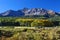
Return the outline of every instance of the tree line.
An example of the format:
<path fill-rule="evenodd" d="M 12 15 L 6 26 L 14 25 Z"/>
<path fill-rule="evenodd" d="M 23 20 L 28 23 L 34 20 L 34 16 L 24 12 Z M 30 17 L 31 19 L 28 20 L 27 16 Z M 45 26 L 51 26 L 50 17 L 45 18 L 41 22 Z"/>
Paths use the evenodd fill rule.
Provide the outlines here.
<path fill-rule="evenodd" d="M 43 19 L 10 19 L 12 20 L 7 19 L 9 20 L 5 19 L 4 20 L 0 20 L 0 26 L 21 26 L 34 27 L 51 27 L 56 26 L 60 26 L 60 21 L 50 21 L 46 19 L 45 20 Z"/>

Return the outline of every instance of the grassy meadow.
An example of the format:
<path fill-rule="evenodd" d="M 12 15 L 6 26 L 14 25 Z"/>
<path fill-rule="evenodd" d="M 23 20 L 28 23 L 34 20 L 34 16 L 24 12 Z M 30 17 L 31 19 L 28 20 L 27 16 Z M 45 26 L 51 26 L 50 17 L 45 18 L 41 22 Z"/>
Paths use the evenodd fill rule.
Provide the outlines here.
<path fill-rule="evenodd" d="M 14 34 L 9 37 L 5 35 L 4 37 L 4 35 L 0 36 L 0 40 L 60 40 L 60 27 L 51 27 L 53 28 L 49 27 L 51 28 L 48 27 L 44 28 L 46 27 L 42 28 L 34 28 L 36 27 L 32 28 L 28 28 L 26 27 L 25 29 L 24 27 L 22 28 L 23 27 L 19 28 L 15 27 L 17 28 L 13 28 L 3 27 L 5 28 L 0 28 L 0 31 L 1 29 L 3 33 L 4 32 L 8 31 L 7 32 L 9 31 L 13 33 Z M 3 30 L 4 30 L 5 31 L 3 31 Z M 10 34 L 10 33 L 9 32 L 9 34 Z M 1 34 L 0 33 L 0 35 L 1 35 Z M 7 33 L 7 35 L 8 35 L 8 34 Z"/>
<path fill-rule="evenodd" d="M 15 17 L 17 18 L 13 17 L 2 17 L 4 18 L 0 18 L 0 40 L 60 40 L 60 19 L 59 18 L 55 19 L 57 18 L 49 18 L 51 19 L 47 18 L 49 19 L 41 18 L 23 18 Z M 54 19 L 56 20 L 53 20 Z M 59 19 L 59 20 L 58 21 L 58 19 Z"/>

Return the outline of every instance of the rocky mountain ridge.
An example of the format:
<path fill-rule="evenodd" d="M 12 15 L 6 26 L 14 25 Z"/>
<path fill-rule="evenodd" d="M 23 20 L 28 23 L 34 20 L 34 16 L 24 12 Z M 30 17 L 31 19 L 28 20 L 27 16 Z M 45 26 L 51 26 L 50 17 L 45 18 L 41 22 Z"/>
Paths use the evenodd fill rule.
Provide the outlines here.
<path fill-rule="evenodd" d="M 56 12 L 52 10 L 48 10 L 41 8 L 34 8 L 30 9 L 28 8 L 24 8 L 16 11 L 12 10 L 7 10 L 6 12 L 0 13 L 0 17 L 15 17 L 28 16 L 40 16 L 49 17 L 60 16 L 60 13 Z"/>

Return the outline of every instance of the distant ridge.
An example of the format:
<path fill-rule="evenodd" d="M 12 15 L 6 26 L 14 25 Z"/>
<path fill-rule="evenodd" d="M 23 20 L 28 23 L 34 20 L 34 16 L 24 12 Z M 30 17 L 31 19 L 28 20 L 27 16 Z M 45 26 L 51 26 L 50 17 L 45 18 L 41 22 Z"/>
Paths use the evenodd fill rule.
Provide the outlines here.
<path fill-rule="evenodd" d="M 49 17 L 60 16 L 60 13 L 59 12 L 51 11 L 53 10 L 48 10 L 41 8 L 34 8 L 30 9 L 28 8 L 24 8 L 16 11 L 12 10 L 7 10 L 6 12 L 0 13 L 0 17 L 19 17 L 24 16 L 22 17 L 27 16 L 40 16 L 41 18 L 41 16 L 45 17 Z"/>

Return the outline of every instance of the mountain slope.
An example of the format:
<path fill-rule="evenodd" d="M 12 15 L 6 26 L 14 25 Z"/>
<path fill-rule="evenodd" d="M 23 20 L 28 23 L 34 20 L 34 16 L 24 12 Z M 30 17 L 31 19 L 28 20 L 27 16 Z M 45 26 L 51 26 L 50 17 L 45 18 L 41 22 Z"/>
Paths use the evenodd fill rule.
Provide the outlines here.
<path fill-rule="evenodd" d="M 1 16 L 6 17 L 11 17 L 9 16 L 14 17 L 19 17 L 24 15 L 25 14 L 21 11 L 18 12 L 13 10 L 9 10 L 3 13 L 1 13 Z"/>
<path fill-rule="evenodd" d="M 0 17 L 15 17 L 28 16 L 38 16 L 49 17 L 60 16 L 60 13 L 52 11 L 53 10 L 48 10 L 41 8 L 31 8 L 33 9 L 23 8 L 25 9 L 16 10 L 18 11 L 11 10 L 5 11 L 7 12 L 0 13 Z"/>

